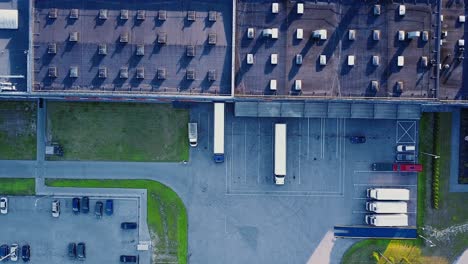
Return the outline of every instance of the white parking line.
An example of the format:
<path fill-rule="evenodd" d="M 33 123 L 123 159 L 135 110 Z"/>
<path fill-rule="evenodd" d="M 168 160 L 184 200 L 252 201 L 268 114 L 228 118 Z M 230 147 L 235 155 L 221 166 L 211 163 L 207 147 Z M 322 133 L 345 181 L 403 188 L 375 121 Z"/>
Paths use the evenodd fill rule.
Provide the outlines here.
<path fill-rule="evenodd" d="M 299 122 L 299 130 L 301 134 L 301 135 L 299 137 L 299 148 L 298 165 L 298 170 L 299 168 L 298 175 L 298 184 L 301 184 L 301 153 L 302 137 L 302 133 L 301 133 L 302 129 L 302 122 Z"/>
<path fill-rule="evenodd" d="M 247 124 L 244 120 L 244 182 L 246 185 L 247 181 Z"/>
<path fill-rule="evenodd" d="M 258 123 L 257 130 L 257 140 L 258 144 L 257 159 L 257 184 L 261 183 L 260 182 L 260 154 L 262 150 L 261 144 L 260 127 L 260 123 L 258 118 L 257 120 L 257 125 Z"/>
<path fill-rule="evenodd" d="M 383 188 L 386 188 L 387 186 L 387 185 L 387 184 L 370 184 L 372 183 L 366 184 L 354 183 L 353 186 L 386 186 L 386 187 Z M 392 186 L 388 186 L 389 187 L 400 187 L 398 186 L 407 187 L 415 187 L 418 185 L 401 185 L 389 183 L 388 185 L 390 185 Z"/>

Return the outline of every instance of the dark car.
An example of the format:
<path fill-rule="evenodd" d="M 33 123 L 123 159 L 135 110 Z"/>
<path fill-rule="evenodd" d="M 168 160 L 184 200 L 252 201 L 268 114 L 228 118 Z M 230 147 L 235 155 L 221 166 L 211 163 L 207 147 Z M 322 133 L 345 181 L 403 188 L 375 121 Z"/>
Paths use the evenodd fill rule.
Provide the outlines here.
<path fill-rule="evenodd" d="M 81 199 L 81 209 L 82 213 L 88 213 L 89 211 L 89 197 L 86 196 Z"/>
<path fill-rule="evenodd" d="M 8 245 L 6 244 L 4 244 L 0 246 L 0 258 L 4 258 L 6 256 L 10 254 L 10 249 Z M 10 259 L 8 258 L 7 258 L 3 260 L 5 260 L 6 261 Z"/>
<path fill-rule="evenodd" d="M 68 256 L 71 258 L 76 258 L 76 243 L 69 243 L 68 248 Z"/>
<path fill-rule="evenodd" d="M 125 263 L 136 263 L 137 259 L 137 256 L 127 255 L 121 255 L 120 258 L 120 262 Z"/>
<path fill-rule="evenodd" d="M 124 229 L 136 229 L 137 227 L 137 223 L 133 222 L 125 222 L 121 223 L 121 228 Z"/>
<path fill-rule="evenodd" d="M 85 243 L 81 242 L 79 244 L 78 242 L 77 249 L 77 258 L 81 260 L 84 260 L 86 257 Z"/>
<path fill-rule="evenodd" d="M 356 144 L 361 144 L 366 142 L 366 137 L 364 136 L 351 136 L 350 139 L 351 143 Z"/>
<path fill-rule="evenodd" d="M 23 261 L 25 262 L 29 262 L 30 258 L 30 246 L 28 245 L 23 245 L 22 248 L 21 252 L 22 258 Z"/>
<path fill-rule="evenodd" d="M 95 214 L 96 218 L 100 218 L 102 217 L 103 209 L 103 203 L 101 201 L 97 201 L 99 202 L 96 202 L 95 207 Z"/>
<path fill-rule="evenodd" d="M 415 155 L 411 154 L 397 154 L 396 156 L 396 160 L 399 161 L 414 161 L 415 159 Z"/>
<path fill-rule="evenodd" d="M 112 199 L 108 199 L 107 201 L 106 199 L 106 206 L 105 211 L 107 215 L 112 215 L 113 213 L 113 201 Z"/>
<path fill-rule="evenodd" d="M 72 204 L 73 212 L 76 214 L 80 213 L 80 199 L 75 197 L 74 199 L 73 197 Z"/>

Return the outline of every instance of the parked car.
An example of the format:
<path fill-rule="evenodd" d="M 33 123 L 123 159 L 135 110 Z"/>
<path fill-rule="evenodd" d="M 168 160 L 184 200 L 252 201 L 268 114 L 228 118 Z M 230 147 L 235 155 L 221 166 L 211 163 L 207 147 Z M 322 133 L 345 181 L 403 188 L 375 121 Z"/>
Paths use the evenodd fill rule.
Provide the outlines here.
<path fill-rule="evenodd" d="M 3 214 L 7 214 L 8 212 L 8 198 L 6 197 L 1 197 L 0 200 L 0 213 Z"/>
<path fill-rule="evenodd" d="M 97 201 L 95 205 L 95 214 L 96 218 L 100 219 L 102 217 L 103 209 L 103 203 L 101 201 Z"/>
<path fill-rule="evenodd" d="M 397 151 L 400 152 L 406 152 L 415 151 L 415 146 L 413 145 L 398 145 L 397 147 Z"/>
<path fill-rule="evenodd" d="M 350 139 L 351 143 L 356 144 L 361 144 L 366 142 L 366 137 L 364 136 L 351 136 Z"/>
<path fill-rule="evenodd" d="M 21 253 L 23 262 L 29 262 L 30 258 L 30 246 L 28 245 L 23 245 L 22 248 Z"/>
<path fill-rule="evenodd" d="M 107 215 L 112 215 L 113 213 L 113 201 L 112 199 L 108 199 L 107 201 L 106 199 L 106 206 L 105 211 Z"/>
<path fill-rule="evenodd" d="M 120 262 L 125 263 L 136 263 L 137 259 L 137 256 L 127 255 L 121 255 L 120 258 Z"/>
<path fill-rule="evenodd" d="M 76 253 L 77 251 L 77 258 L 80 260 L 84 260 L 86 257 L 85 243 L 81 242 L 79 244 L 78 242 Z"/>
<path fill-rule="evenodd" d="M 56 218 L 59 217 L 60 213 L 60 201 L 56 200 L 55 199 L 52 203 L 52 216 Z"/>
<path fill-rule="evenodd" d="M 80 213 L 80 199 L 76 197 L 74 199 L 73 197 L 72 204 L 73 212 L 76 214 Z"/>
<path fill-rule="evenodd" d="M 17 261 L 18 259 L 19 252 L 19 248 L 18 243 L 17 245 L 16 243 L 11 245 L 9 255 L 10 253 L 10 260 L 13 261 Z"/>
<path fill-rule="evenodd" d="M 397 154 L 396 156 L 396 160 L 399 161 L 414 161 L 415 159 L 415 155 L 411 154 Z"/>
<path fill-rule="evenodd" d="M 121 228 L 124 229 L 136 229 L 137 227 L 137 223 L 135 222 L 125 222 L 121 223 Z"/>
<path fill-rule="evenodd" d="M 86 197 L 82 197 L 81 202 L 81 212 L 84 213 L 88 213 L 89 211 L 89 197 L 85 196 Z"/>
<path fill-rule="evenodd" d="M 423 166 L 420 164 L 400 164 L 399 166 L 399 170 L 403 172 L 422 172 L 423 170 Z"/>
<path fill-rule="evenodd" d="M 10 252 L 9 246 L 5 244 L 4 244 L 0 246 L 0 258 L 3 258 L 7 256 Z M 8 259 L 9 258 L 5 258 L 4 261 L 7 261 Z"/>
<path fill-rule="evenodd" d="M 76 258 L 76 243 L 69 243 L 68 246 L 68 256 L 71 258 Z"/>

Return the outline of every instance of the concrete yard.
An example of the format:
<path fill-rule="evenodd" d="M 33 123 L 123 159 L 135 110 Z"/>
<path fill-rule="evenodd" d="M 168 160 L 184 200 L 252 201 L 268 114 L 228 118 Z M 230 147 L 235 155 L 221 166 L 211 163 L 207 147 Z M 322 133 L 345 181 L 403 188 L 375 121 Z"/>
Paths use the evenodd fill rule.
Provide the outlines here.
<path fill-rule="evenodd" d="M 127 198 L 114 199 L 114 215 L 108 216 L 104 213 L 102 219 L 96 219 L 94 212 L 94 205 L 98 198 L 90 197 L 90 213 L 74 215 L 72 211 L 72 197 L 53 197 L 47 196 L 33 197 L 9 197 L 9 211 L 7 215 L 0 215 L 2 226 L 2 233 L 0 244 L 10 244 L 17 243 L 21 246 L 28 243 L 31 247 L 31 264 L 55 263 L 73 263 L 77 261 L 69 259 L 67 249 L 68 243 L 73 242 L 78 243 L 83 241 L 86 245 L 86 263 L 98 264 L 103 263 L 118 263 L 120 254 L 132 255 L 137 255 L 136 246 L 138 242 L 138 230 L 121 230 L 120 222 L 138 222 L 138 204 L 137 199 Z M 61 201 L 61 213 L 59 218 L 53 218 L 51 214 L 51 202 L 56 199 Z M 99 200 L 105 202 L 105 198 Z"/>
<path fill-rule="evenodd" d="M 421 57 L 425 56 L 432 60 L 431 48 L 434 42 L 430 37 L 426 42 L 420 38 L 402 41 L 397 40 L 397 32 L 402 29 L 406 35 L 410 31 L 428 31 L 432 37 L 431 14 L 436 1 L 406 3 L 406 16 L 398 16 L 398 3 L 381 4 L 381 15 L 373 15 L 374 5 L 360 1 L 305 1 L 303 14 L 296 14 L 296 3 L 280 2 L 278 14 L 272 14 L 270 1 L 258 1 L 239 1 L 237 9 L 237 38 L 239 42 L 235 59 L 236 66 L 235 93 L 239 96 L 259 95 L 341 97 L 409 97 L 428 98 L 435 85 L 430 75 L 430 68 L 421 66 Z M 262 31 L 266 28 L 278 28 L 278 38 L 264 37 Z M 317 40 L 312 37 L 314 31 L 321 29 L 327 32 L 326 40 Z M 274 66 L 270 62 L 270 54 L 278 54 L 278 63 Z M 272 91 L 269 86 L 270 80 L 277 80 L 278 87 L 276 91 Z M 405 64 L 401 67 L 396 66 L 398 56 L 405 56 Z M 247 54 L 254 54 L 254 64 L 249 65 L 246 60 Z M 253 39 L 247 37 L 248 28 L 254 28 L 256 33 Z M 294 87 L 296 80 L 302 81 L 302 88 L 298 91 Z M 379 65 L 372 65 L 372 56 L 379 56 Z M 302 64 L 296 64 L 296 54 L 302 55 L 303 60 Z M 349 40 L 349 30 L 355 30 L 355 40 Z M 354 56 L 354 66 L 348 65 L 348 56 Z M 403 82 L 403 89 L 397 91 L 396 86 L 397 81 Z M 377 81 L 379 87 L 375 89 L 371 88 L 371 81 Z M 296 37 L 298 29 L 303 31 L 302 39 Z M 320 55 L 325 56 L 326 61 L 323 66 L 320 61 Z M 379 37 L 374 40 L 373 35 L 374 30 L 378 31 Z"/>
<path fill-rule="evenodd" d="M 205 263 L 215 258 L 225 263 L 305 263 L 310 260 L 314 263 L 338 263 L 341 255 L 349 244 L 349 240 L 333 240 L 333 225 L 363 225 L 365 212 L 365 189 L 371 187 L 393 187 L 410 189 L 409 222 L 412 227 L 416 224 L 416 173 L 371 172 L 370 167 L 372 162 L 394 162 L 397 143 L 414 144 L 417 134 L 418 122 L 402 120 L 342 119 L 306 119 L 234 118 L 230 107 L 226 119 L 225 142 L 226 160 L 224 164 L 214 164 L 212 157 L 212 109 L 199 106 L 192 110 L 191 120 L 199 123 L 199 147 L 192 149 L 189 167 L 196 188 L 189 192 L 191 199 L 186 203 L 189 214 L 189 245 L 190 263 Z M 288 154 L 286 184 L 282 186 L 273 186 L 273 173 L 272 132 L 274 122 L 285 122 L 288 126 Z M 352 135 L 365 135 L 368 141 L 363 144 L 351 144 L 347 137 Z"/>

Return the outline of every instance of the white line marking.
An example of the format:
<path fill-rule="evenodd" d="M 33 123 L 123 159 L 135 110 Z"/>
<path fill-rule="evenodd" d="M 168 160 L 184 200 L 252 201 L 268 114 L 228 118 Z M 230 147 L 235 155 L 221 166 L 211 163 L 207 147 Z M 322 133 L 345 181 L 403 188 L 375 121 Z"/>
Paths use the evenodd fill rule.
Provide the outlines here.
<path fill-rule="evenodd" d="M 260 156 L 261 156 L 260 154 L 263 148 L 261 146 L 261 142 L 260 127 L 260 123 L 258 118 L 257 120 L 258 125 L 257 130 L 257 141 L 258 145 L 257 158 L 257 184 L 261 183 L 260 182 Z"/>
<path fill-rule="evenodd" d="M 387 185 L 385 184 L 367 184 L 361 183 L 363 184 L 357 183 L 353 184 L 355 186 L 385 186 L 385 187 L 382 188 L 393 187 L 415 187 L 418 185 L 396 185 L 391 183 L 387 183 L 391 185 L 392 186 L 386 186 Z"/>
<path fill-rule="evenodd" d="M 299 148 L 298 165 L 298 170 L 299 168 L 298 175 L 298 184 L 301 184 L 301 153 L 302 137 L 302 132 L 301 134 L 302 128 L 302 122 L 299 122 L 299 129 L 300 133 L 299 138 Z"/>
<path fill-rule="evenodd" d="M 247 148 L 247 123 L 248 122 L 244 121 L 244 182 L 246 185 L 247 181 Z"/>
<path fill-rule="evenodd" d="M 310 157 L 310 118 L 307 118 L 308 123 L 307 130 L 308 128 L 307 135 L 307 159 L 311 158 Z"/>
<path fill-rule="evenodd" d="M 335 157 L 338 158 L 339 156 L 339 146 L 340 148 L 339 143 L 340 139 L 339 134 L 340 124 L 340 120 L 338 117 L 336 120 L 336 146 Z"/>

